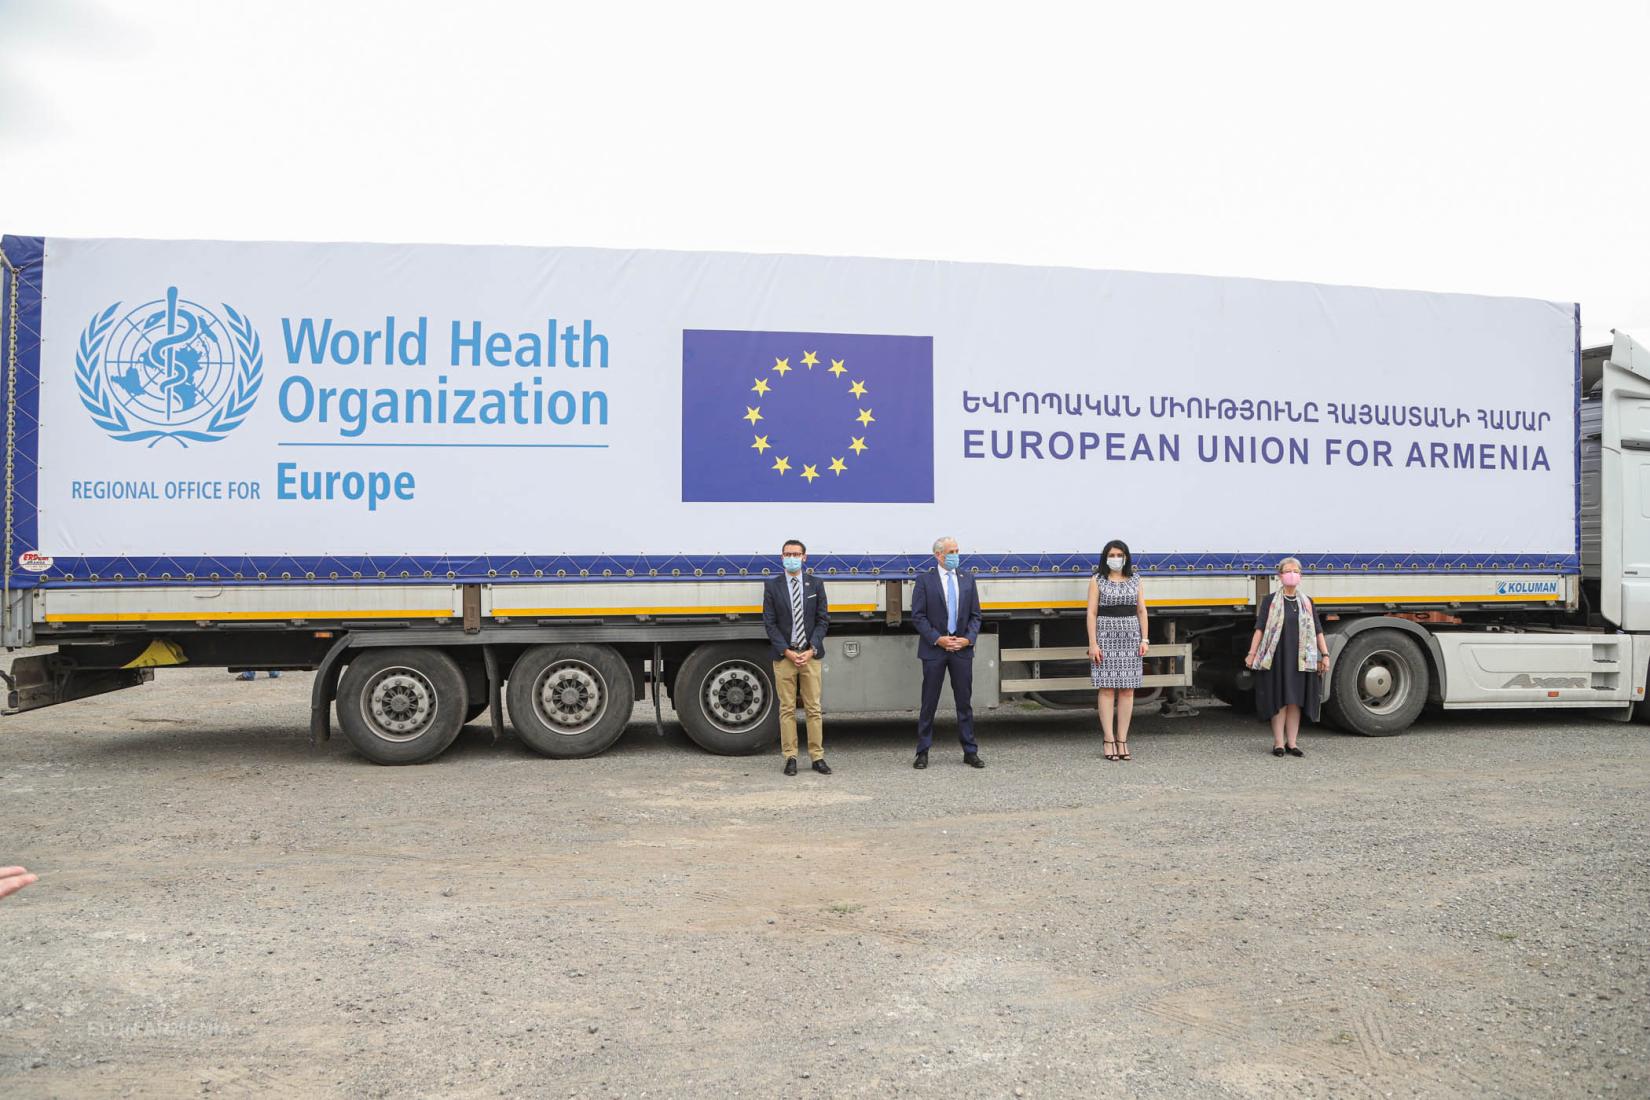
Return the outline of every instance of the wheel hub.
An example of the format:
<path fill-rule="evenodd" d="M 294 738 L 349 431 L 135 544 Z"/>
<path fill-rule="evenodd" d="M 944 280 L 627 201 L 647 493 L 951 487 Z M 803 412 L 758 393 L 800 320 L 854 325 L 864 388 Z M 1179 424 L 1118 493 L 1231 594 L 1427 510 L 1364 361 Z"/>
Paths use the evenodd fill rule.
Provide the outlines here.
<path fill-rule="evenodd" d="M 397 741 L 411 740 L 423 732 L 434 715 L 436 698 L 433 686 L 421 673 L 409 668 L 391 668 L 382 672 L 372 681 L 367 692 L 365 710 L 375 733 L 386 740 Z"/>
<path fill-rule="evenodd" d="M 537 695 L 541 717 L 556 732 L 567 734 L 580 733 L 594 722 L 603 709 L 604 697 L 601 683 L 591 668 L 581 662 L 564 662 L 551 667 L 543 674 Z"/>
<path fill-rule="evenodd" d="M 1362 678 L 1362 690 L 1366 697 L 1377 700 L 1383 700 L 1391 694 L 1394 682 L 1391 670 L 1383 665 L 1375 665 L 1365 669 Z"/>
<path fill-rule="evenodd" d="M 765 685 L 757 672 L 745 664 L 729 664 L 716 669 L 706 678 L 704 692 L 704 709 L 717 725 L 730 732 L 741 732 L 755 723 L 764 715 L 766 703 Z"/>

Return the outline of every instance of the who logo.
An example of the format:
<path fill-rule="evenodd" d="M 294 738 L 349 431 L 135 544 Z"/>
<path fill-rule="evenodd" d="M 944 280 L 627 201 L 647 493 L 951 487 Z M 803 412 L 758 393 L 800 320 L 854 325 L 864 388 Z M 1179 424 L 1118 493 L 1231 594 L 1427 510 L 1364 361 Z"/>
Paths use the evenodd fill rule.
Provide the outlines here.
<path fill-rule="evenodd" d="M 222 317 L 198 303 L 182 298 L 176 286 L 168 288 L 165 298 L 148 301 L 121 313 L 120 301 L 93 317 L 81 336 L 76 356 L 76 380 L 80 398 L 95 424 L 117 441 L 156 444 L 169 438 L 182 446 L 219 441 L 243 422 L 256 401 L 262 379 L 263 361 L 260 338 L 248 319 L 225 303 Z"/>

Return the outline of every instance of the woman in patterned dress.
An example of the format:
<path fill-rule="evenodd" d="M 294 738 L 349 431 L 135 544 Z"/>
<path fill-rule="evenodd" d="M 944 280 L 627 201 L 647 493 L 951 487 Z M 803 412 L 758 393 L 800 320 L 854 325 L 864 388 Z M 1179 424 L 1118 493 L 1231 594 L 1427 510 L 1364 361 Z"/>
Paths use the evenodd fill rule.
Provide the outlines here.
<path fill-rule="evenodd" d="M 1132 556 L 1125 542 L 1116 539 L 1106 544 L 1088 590 L 1088 636 L 1092 683 L 1098 690 L 1098 712 L 1104 740 L 1105 759 L 1130 761 L 1127 738 L 1136 688 L 1142 686 L 1143 658 L 1147 653 L 1147 611 L 1138 576 L 1133 573 Z"/>

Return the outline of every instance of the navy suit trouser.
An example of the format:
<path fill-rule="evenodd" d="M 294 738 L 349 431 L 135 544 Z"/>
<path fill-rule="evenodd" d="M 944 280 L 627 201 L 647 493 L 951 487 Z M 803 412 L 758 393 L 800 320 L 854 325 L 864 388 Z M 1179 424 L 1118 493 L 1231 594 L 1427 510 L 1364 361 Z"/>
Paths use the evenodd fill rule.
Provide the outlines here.
<path fill-rule="evenodd" d="M 977 753 L 978 749 L 973 735 L 972 706 L 973 654 L 971 647 L 956 653 L 944 653 L 934 658 L 923 658 L 922 697 L 919 715 L 917 753 L 927 752 L 932 744 L 934 719 L 945 677 L 949 672 L 959 728 L 959 739 L 965 753 Z"/>

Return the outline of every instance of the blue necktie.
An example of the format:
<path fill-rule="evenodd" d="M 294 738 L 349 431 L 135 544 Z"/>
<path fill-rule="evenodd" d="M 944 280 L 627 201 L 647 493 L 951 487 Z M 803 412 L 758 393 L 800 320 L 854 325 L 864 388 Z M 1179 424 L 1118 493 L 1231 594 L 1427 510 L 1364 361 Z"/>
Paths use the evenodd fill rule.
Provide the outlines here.
<path fill-rule="evenodd" d="M 957 606 L 958 600 L 956 582 L 954 573 L 947 571 L 946 576 L 946 589 L 948 600 L 948 621 L 947 635 L 955 635 L 957 623 Z"/>

